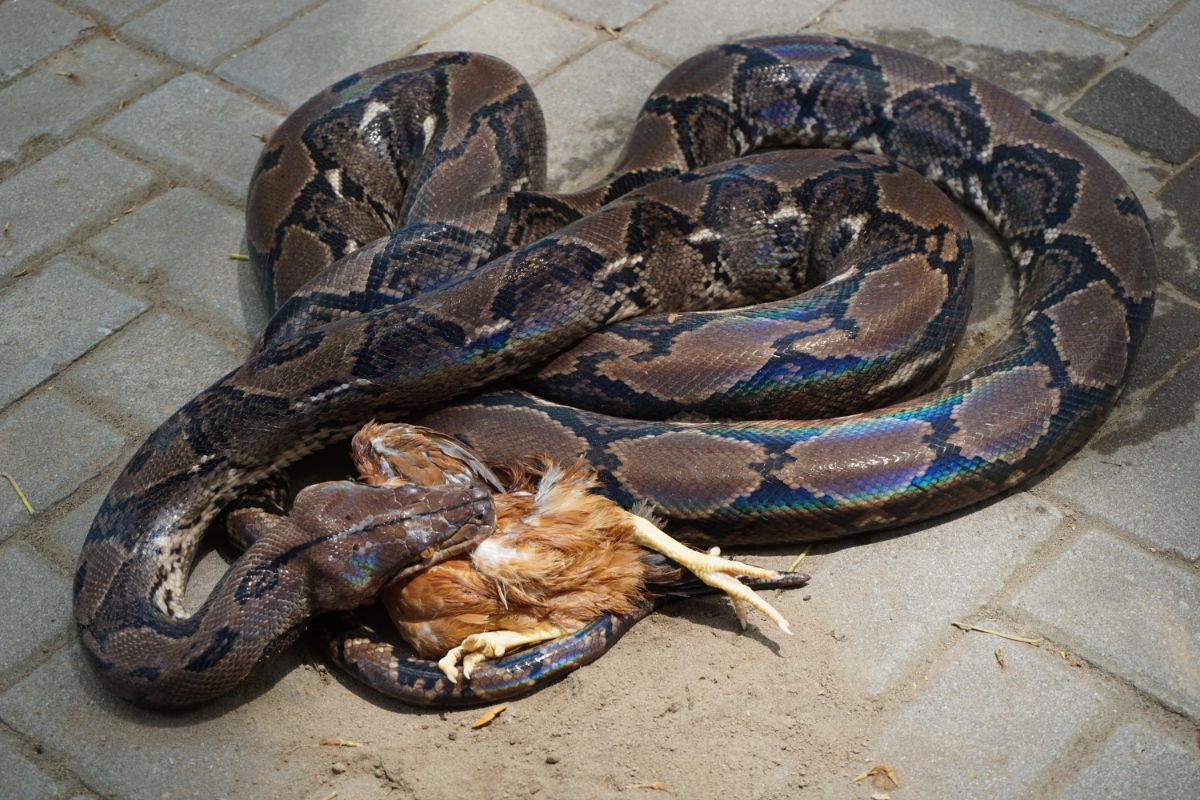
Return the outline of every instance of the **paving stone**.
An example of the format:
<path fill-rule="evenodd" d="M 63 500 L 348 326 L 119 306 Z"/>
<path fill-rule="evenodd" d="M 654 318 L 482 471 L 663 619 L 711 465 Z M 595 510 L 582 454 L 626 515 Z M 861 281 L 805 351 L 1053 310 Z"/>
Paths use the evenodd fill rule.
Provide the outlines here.
<path fill-rule="evenodd" d="M 1104 29 L 1121 36 L 1130 37 L 1138 35 L 1152 22 L 1173 4 L 1175 0 L 1140 0 L 1131 3 L 1126 0 L 1042 0 L 1042 5 L 1059 11 L 1067 16 Z"/>
<path fill-rule="evenodd" d="M 734 10 L 729 3 L 718 0 L 675 0 L 651 13 L 627 34 L 629 40 L 653 49 L 675 61 L 681 61 L 710 46 L 753 35 L 800 31 L 828 4 L 827 0 L 797 0 L 784 4 L 767 0 L 752 0 L 739 2 Z"/>
<path fill-rule="evenodd" d="M 153 200 L 87 243 L 97 254 L 127 266 L 141 279 L 165 283 L 171 296 L 198 313 L 218 319 L 253 336 L 260 331 L 269 315 L 250 267 L 246 262 L 231 260 L 228 255 L 239 250 L 244 228 L 242 215 L 230 208 L 217 204 L 199 192 L 188 188 L 176 188 Z"/>
<path fill-rule="evenodd" d="M 201 66 L 260 35 L 277 23 L 310 4 L 312 0 L 276 0 L 270 3 L 245 2 L 224 4 L 218 11 L 209 4 L 185 0 L 171 0 L 126 25 L 123 32 L 143 40 L 178 60 Z"/>
<path fill-rule="evenodd" d="M 823 586 L 860 587 L 856 592 L 814 592 L 811 600 L 804 604 L 803 612 L 835 632 L 843 680 L 856 684 L 869 694 L 877 695 L 950 631 L 950 622 L 972 615 L 1002 588 L 1007 576 L 1024 564 L 1030 552 L 1051 534 L 1060 519 L 1058 512 L 1027 495 L 1014 495 L 957 519 L 865 539 L 820 560 L 820 581 Z"/>
<path fill-rule="evenodd" d="M 13 542 L 0 547 L 0 630 L 0 638 L 5 642 L 0 651 L 0 675 L 5 674 L 29 660 L 39 657 L 56 640 L 66 636 L 70 619 L 70 582 L 66 576 L 53 569 L 32 547 L 23 542 Z"/>
<path fill-rule="evenodd" d="M 1147 210 L 1151 218 L 1160 273 L 1161 277 L 1188 291 L 1192 296 L 1200 298 L 1200 163 L 1193 163 L 1170 180 L 1163 188 L 1156 200 L 1147 204 Z"/>
<path fill-rule="evenodd" d="M 537 95 L 545 113 L 549 145 L 548 172 L 550 184 L 557 188 L 580 188 L 600 178 L 611 169 L 632 128 L 633 122 L 643 103 L 665 72 L 663 66 L 637 55 L 615 41 L 601 45 L 553 74 L 537 87 Z M 594 87 L 594 92 L 579 92 L 580 85 Z"/>
<path fill-rule="evenodd" d="M 71 259 L 58 259 L 42 270 L 21 280 L 0 296 L 0 373 L 6 377 L 0 388 L 0 409 L 63 368 L 132 319 L 147 307 L 146 303 L 112 289 L 84 272 Z"/>
<path fill-rule="evenodd" d="M 602 23 L 615 30 L 623 27 L 636 18 L 643 14 L 655 4 L 658 0 L 609 0 L 602 5 L 589 0 L 549 0 L 549 4 L 584 22 L 593 22 Z"/>
<path fill-rule="evenodd" d="M 488 53 L 512 64 L 529 80 L 533 80 L 580 48 L 597 39 L 600 34 L 518 0 L 494 0 L 423 44 L 418 52 L 432 52 L 462 50 Z"/>
<path fill-rule="evenodd" d="M 77 563 L 86 535 L 105 496 L 103 489 L 82 502 L 74 509 L 63 515 L 50 526 L 42 543 L 47 554 L 58 559 L 58 563 L 72 567 Z"/>
<path fill-rule="evenodd" d="M 67 138 L 81 128 L 84 123 L 104 112 L 116 109 L 121 98 L 156 82 L 166 74 L 167 68 L 106 37 L 97 37 L 74 48 L 62 51 L 40 69 L 0 91 L 0 106 L 6 110 L 0 122 L 0 163 L 17 161 L 24 147 L 36 141 Z M 63 77 L 62 72 L 70 72 L 74 78 Z"/>
<path fill-rule="evenodd" d="M 32 64 L 73 41 L 78 34 L 91 26 L 89 22 L 73 15 L 67 11 L 44 0 L 10 0 L 0 7 L 0 81 L 8 80 Z"/>
<path fill-rule="evenodd" d="M 972 71 L 1019 94 L 1044 109 L 1052 110 L 1103 68 L 1105 64 L 1123 54 L 1122 46 L 1106 38 L 1006 3 L 989 0 L 965 0 L 948 5 L 936 0 L 895 3 L 888 0 L 848 0 L 824 15 L 818 27 L 825 31 L 849 34 L 892 45 Z"/>
<path fill-rule="evenodd" d="M 234 696 L 198 711 L 161 714 L 137 709 L 114 697 L 102 685 L 74 642 L 38 670 L 0 696 L 0 718 L 29 737 L 52 744 L 87 786 L 105 796 L 147 800 L 225 797 L 310 797 L 298 787 L 311 780 L 314 760 L 287 756 L 285 743 L 316 742 L 323 734 L 305 728 L 304 739 L 297 739 L 287 709 L 304 708 L 328 690 L 311 672 L 298 670 L 295 659 L 286 655 L 275 669 L 265 670 Z M 269 701 L 258 695 L 271 686 Z M 168 725 L 169 735 L 153 734 Z M 264 756 L 272 763 L 272 769 L 264 769 Z M 289 672 L 277 686 L 270 685 Z"/>
<path fill-rule="evenodd" d="M 103 127 L 102 131 L 150 157 L 187 172 L 200 181 L 210 181 L 230 199 L 240 200 L 246 196 L 246 189 L 263 144 L 258 137 L 273 130 L 283 118 L 248 102 L 195 73 L 187 73 L 138 101 Z"/>
<path fill-rule="evenodd" d="M 1200 81 L 1196 81 L 1195 60 L 1195 43 L 1200 37 L 1200 4 L 1192 3 L 1185 7 L 1166 25 L 1144 40 L 1121 65 L 1103 78 L 1070 108 L 1070 115 L 1081 121 L 1120 137 L 1134 146 L 1172 163 L 1182 163 L 1200 149 Z"/>
<path fill-rule="evenodd" d="M 0 225 L 9 224 L 8 236 L 0 238 L 0 275 L 12 274 L 30 262 L 62 247 L 65 242 L 82 230 L 96 225 L 146 193 L 154 179 L 147 171 L 91 140 L 84 139 L 70 144 L 0 183 Z"/>
<path fill-rule="evenodd" d="M 1183 163 L 1200 147 L 1200 118 L 1149 79 L 1123 66 L 1106 75 L 1068 110 L 1070 116 L 1097 129 L 1119 136 L 1132 146 L 1168 162 Z"/>
<path fill-rule="evenodd" d="M 205 387 L 239 364 L 242 360 L 227 347 L 170 316 L 156 313 L 130 327 L 114 340 L 71 369 L 65 377 L 90 393 L 108 400 L 149 428 L 154 428 Z"/>
<path fill-rule="evenodd" d="M 1195 744 L 1179 741 L 1140 723 L 1121 726 L 1107 741 L 1101 752 L 1084 764 L 1058 796 L 1059 800 L 1090 800 L 1101 797 L 1111 800 L 1140 800 L 1147 797 L 1156 800 L 1184 800 L 1195 797 L 1200 786 L 1200 759 Z"/>
<path fill-rule="evenodd" d="M 450 18 L 469 9 L 475 0 L 443 0 L 437 4 L 416 0 L 330 0 L 227 62 L 217 70 L 218 74 L 288 108 L 296 107 L 315 93 L 351 73 L 408 53 L 427 35 Z"/>
<path fill-rule="evenodd" d="M 154 4 L 158 0 L 73 0 L 76 4 L 95 13 L 109 23 L 115 25 L 122 23 L 142 9 Z"/>
<path fill-rule="evenodd" d="M 63 786 L 40 769 L 22 754 L 16 740 L 9 736 L 2 736 L 0 740 L 0 789 L 6 797 L 28 800 L 52 800 L 62 797 L 64 793 Z"/>
<path fill-rule="evenodd" d="M 1014 596 L 1012 604 L 1054 631 L 1054 638 L 1071 646 L 1077 654 L 1103 668 L 1123 676 L 1172 707 L 1200 717 L 1200 575 L 1178 567 L 1154 555 L 1098 531 L 1087 531 L 1079 540 Z"/>
<path fill-rule="evenodd" d="M 131 106 L 104 126 L 102 131 L 147 156 L 188 172 L 199 181 L 211 181 L 231 199 L 243 200 L 255 162 L 262 148 L 262 141 L 257 137 L 273 130 L 281 120 L 279 116 L 256 106 L 194 73 L 188 73 L 173 80 Z"/>
<path fill-rule="evenodd" d="M 1040 486 L 1068 499 L 1073 504 L 1117 525 L 1150 546 L 1172 550 L 1191 560 L 1200 558 L 1200 540 L 1195 523 L 1200 516 L 1200 495 L 1195 490 L 1195 458 L 1200 445 L 1200 422 L 1196 417 L 1200 401 L 1200 358 L 1193 358 L 1181 371 L 1134 410 L 1106 424 L 1086 448 L 1053 473 Z"/>
<path fill-rule="evenodd" d="M 1004 647 L 1006 667 L 1000 670 L 994 656 L 997 639 L 969 634 L 946 655 L 951 665 L 887 725 L 867 751 L 868 764 L 890 764 L 902 778 L 904 797 L 1033 797 L 1040 772 L 1050 766 L 1072 740 L 1098 715 L 1116 713 L 1113 701 L 1084 673 L 1054 655 L 1031 647 Z"/>
<path fill-rule="evenodd" d="M 12 473 L 35 509 L 42 512 L 71 493 L 83 482 L 96 475 L 114 461 L 125 439 L 109 426 L 53 391 L 43 391 L 11 407 L 0 416 L 0 471 Z M 6 482 L 0 490 L 0 539 L 6 538 L 19 525 L 28 521 L 27 513 Z"/>

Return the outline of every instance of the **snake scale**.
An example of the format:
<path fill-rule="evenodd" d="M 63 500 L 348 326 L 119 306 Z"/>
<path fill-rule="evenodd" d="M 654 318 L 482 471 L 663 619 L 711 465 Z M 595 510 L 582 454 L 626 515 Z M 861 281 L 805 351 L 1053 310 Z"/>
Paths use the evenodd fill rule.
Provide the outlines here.
<path fill-rule="evenodd" d="M 288 525 L 250 546 L 200 609 L 187 613 L 180 598 L 198 543 L 218 511 L 247 488 L 377 416 L 429 412 L 425 421 L 497 459 L 541 451 L 565 459 L 581 454 L 601 471 L 607 493 L 623 504 L 646 500 L 669 521 L 727 545 L 823 538 L 919 520 L 992 497 L 1069 454 L 1096 428 L 1118 394 L 1152 311 L 1156 265 L 1144 211 L 1119 175 L 1075 135 L 1019 98 L 977 77 L 883 46 L 821 36 L 779 36 L 732 43 L 695 56 L 670 73 L 646 102 L 618 164 L 603 181 L 574 195 L 545 193 L 544 125 L 531 89 L 511 66 L 484 55 L 457 53 L 412 56 L 352 75 L 307 102 L 270 137 L 254 174 L 248 204 L 249 249 L 281 307 L 248 360 L 171 416 L 137 451 L 107 496 L 87 537 L 73 586 L 80 640 L 110 687 L 137 702 L 179 706 L 221 694 L 297 635 L 309 613 L 358 606 L 399 573 L 466 545 L 490 524 L 488 502 L 466 489 L 418 489 L 402 512 L 362 487 L 352 511 L 317 487 L 301 493 Z M 450 686 L 439 672 L 339 617 L 325 617 L 333 659 L 389 694 L 428 704 L 478 702 L 528 688 L 597 656 L 631 623 L 606 617 L 572 636 L 480 668 L 468 686 Z M 984 216 L 1008 245 L 1020 275 L 1015 314 L 1007 333 L 964 372 L 939 386 L 970 304 L 969 239 L 939 193 L 912 179 L 917 172 Z M 500 391 L 478 396 L 477 389 L 504 380 Z"/>

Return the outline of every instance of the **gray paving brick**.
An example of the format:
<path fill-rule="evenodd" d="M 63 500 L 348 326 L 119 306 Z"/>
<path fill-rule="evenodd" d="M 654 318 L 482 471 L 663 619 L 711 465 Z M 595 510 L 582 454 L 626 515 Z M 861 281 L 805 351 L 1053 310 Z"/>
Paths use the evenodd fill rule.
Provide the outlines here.
<path fill-rule="evenodd" d="M 102 490 L 82 501 L 78 506 L 62 516 L 50 525 L 41 544 L 47 554 L 57 559 L 60 564 L 74 566 L 78 560 L 85 537 L 105 496 L 106 491 Z"/>
<path fill-rule="evenodd" d="M 104 398 L 136 418 L 147 427 L 155 427 L 202 389 L 239 364 L 242 360 L 227 347 L 172 317 L 162 314 L 153 314 L 135 324 L 70 370 L 65 377 L 91 394 Z"/>
<path fill-rule="evenodd" d="M 1160 275 L 1191 293 L 1195 297 L 1200 297 L 1200 164 L 1194 163 L 1173 177 L 1163 188 L 1156 201 L 1147 204 L 1147 210 L 1151 217 Z"/>
<path fill-rule="evenodd" d="M 0 389 L 0 409 L 63 368 L 147 308 L 146 303 L 112 289 L 84 272 L 71 259 L 58 259 L 42 270 L 21 280 L 0 296 L 0 371 L 5 377 Z"/>
<path fill-rule="evenodd" d="M 101 223 L 147 192 L 154 180 L 150 173 L 93 141 L 85 139 L 70 144 L 0 183 L 0 225 L 9 224 L 8 236 L 0 237 L 0 274 L 12 274 L 27 264 L 59 248 L 80 231 Z"/>
<path fill-rule="evenodd" d="M 1181 741 L 1141 724 L 1122 725 L 1109 737 L 1102 750 L 1086 762 L 1058 796 L 1059 800 L 1089 800 L 1100 797 L 1110 800 L 1140 800 L 1147 797 L 1156 800 L 1186 800 L 1195 796 L 1200 785 L 1200 759 L 1195 744 Z"/>
<path fill-rule="evenodd" d="M 1055 632 L 1055 636 L 1091 662 L 1123 676 L 1171 706 L 1194 716 L 1200 715 L 1200 576 L 1098 531 L 1089 531 L 1016 595 L 1011 603 Z"/>
<path fill-rule="evenodd" d="M 11 407 L 0 416 L 0 471 L 11 473 L 19 482 L 35 510 L 43 511 L 75 490 L 79 484 L 94 476 L 115 459 L 125 439 L 109 426 L 53 391 L 42 391 Z M 0 540 L 10 534 L 18 525 L 28 521 L 27 513 L 5 480 L 0 492 Z"/>
<path fill-rule="evenodd" d="M 855 35 L 898 47 L 965 68 L 1018 93 L 1043 108 L 1053 109 L 1123 52 L 1119 44 L 1101 36 L 1006 3 L 989 0 L 965 0 L 948 5 L 937 0 L 896 3 L 885 0 L 847 0 L 825 15 L 818 27 L 826 31 Z"/>
<path fill-rule="evenodd" d="M 1061 517 L 1057 512 L 1027 495 L 1016 495 L 971 513 L 968 517 L 921 527 L 902 536 L 895 533 L 872 537 L 820 561 L 820 584 L 829 587 L 858 587 L 853 591 L 814 592 L 802 611 L 836 633 L 842 678 L 877 696 L 939 640 L 951 633 L 950 622 L 972 615 L 1002 588 L 1007 577 L 1025 562 L 1030 552 L 1050 535 Z M 921 576 L 918 582 L 900 576 Z"/>
<path fill-rule="evenodd" d="M 116 110 L 120 99 L 156 82 L 166 74 L 167 67 L 105 37 L 97 37 L 74 48 L 62 51 L 40 69 L 0 91 L 0 107 L 6 110 L 0 121 L 0 163 L 17 161 L 23 148 L 35 141 L 63 139 L 75 133 L 86 122 L 104 112 Z M 71 73 L 74 77 L 63 77 L 62 72 Z"/>
<path fill-rule="evenodd" d="M 19 745 L 13 737 L 3 735 L 0 739 L 0 791 L 7 797 L 25 800 L 53 800 L 64 796 L 64 788 L 61 782 L 52 778 L 40 769 L 23 754 Z"/>
<path fill-rule="evenodd" d="M 1043 5 L 1058 11 L 1070 17 L 1104 29 L 1121 36 L 1130 37 L 1138 35 L 1152 22 L 1172 5 L 1175 0 L 1138 0 L 1138 2 L 1128 2 L 1124 0 L 1041 0 Z"/>
<path fill-rule="evenodd" d="M 188 172 L 197 180 L 210 181 L 231 199 L 243 199 L 256 160 L 263 144 L 256 135 L 268 133 L 281 122 L 281 117 L 256 106 L 193 72 L 176 78 L 131 106 L 104 126 L 102 131 L 147 156 Z"/>
<path fill-rule="evenodd" d="M 1035 789 L 1040 772 L 1048 767 L 1092 719 L 1112 708 L 1112 699 L 1084 673 L 1054 655 L 1032 647 L 1015 645 L 985 635 L 969 634 L 946 655 L 951 665 L 924 689 L 919 697 L 893 719 L 867 750 L 868 764 L 890 764 L 897 773 L 904 797 L 1040 797 Z M 1000 669 L 993 653 L 998 644 L 1004 645 L 1006 668 Z"/>
<path fill-rule="evenodd" d="M 0 6 L 0 80 L 6 80 L 16 75 L 32 64 L 73 41 L 78 34 L 90 26 L 89 22 L 73 15 L 67 11 L 44 0 L 11 0 Z"/>
<path fill-rule="evenodd" d="M 1070 116 L 1097 129 L 1119 136 L 1134 147 L 1163 160 L 1175 163 L 1184 163 L 1200 146 L 1200 118 L 1151 80 L 1123 65 L 1108 74 L 1068 109 Z"/>
<path fill-rule="evenodd" d="M 614 29 L 621 28 L 650 9 L 657 0 L 610 0 L 600 5 L 591 0 L 549 0 L 549 4 L 584 22 L 602 23 Z"/>
<path fill-rule="evenodd" d="M 1152 547 L 1170 549 L 1190 559 L 1200 558 L 1200 539 L 1194 522 L 1200 517 L 1200 495 L 1195 490 L 1196 453 L 1200 447 L 1200 422 L 1195 418 L 1200 396 L 1200 359 L 1193 359 L 1186 367 L 1129 414 L 1107 424 L 1085 449 L 1052 474 L 1041 486 L 1068 499 L 1073 505 L 1109 520 Z"/>
<path fill-rule="evenodd" d="M 93 12 L 109 23 L 115 25 L 122 23 L 142 9 L 154 4 L 158 0 L 73 0 L 77 5 Z"/>
<path fill-rule="evenodd" d="M 551 186 L 580 188 L 603 176 L 612 166 L 629 134 L 638 111 L 650 92 L 665 73 L 662 66 L 634 53 L 615 41 L 601 45 L 553 74 L 537 87 L 537 95 L 545 113 L 549 144 L 548 173 Z M 593 87 L 593 92 L 579 92 L 580 85 Z"/>
<path fill-rule="evenodd" d="M 248 263 L 229 259 L 229 254 L 239 250 L 244 228 L 243 216 L 234 210 L 216 203 L 199 192 L 186 188 L 176 188 L 150 202 L 88 242 L 88 247 L 101 256 L 125 265 L 141 279 L 165 283 L 169 294 L 178 302 L 201 314 L 221 320 L 239 330 L 256 336 L 269 316 Z"/>
<path fill-rule="evenodd" d="M 1081 121 L 1120 137 L 1134 146 L 1173 163 L 1182 163 L 1200 148 L 1200 81 L 1196 81 L 1194 44 L 1200 37 L 1200 4 L 1192 3 L 1185 7 L 1165 26 L 1140 43 L 1120 67 L 1107 75 L 1072 106 L 1070 114 Z"/>
<path fill-rule="evenodd" d="M 296 107 L 318 91 L 353 72 L 401 56 L 413 49 L 421 39 L 450 18 L 472 7 L 474 0 L 446 0 L 436 3 L 404 0 L 330 0 L 312 12 L 291 23 L 220 67 L 218 74 L 286 107 Z"/>
<path fill-rule="evenodd" d="M 70 582 L 66 576 L 53 569 L 32 547 L 23 542 L 13 542 L 0 547 L 0 630 L 0 638 L 5 642 L 0 651 L 0 674 L 5 674 L 29 660 L 40 657 L 52 643 L 65 637 L 70 619 Z"/>
<path fill-rule="evenodd" d="M 580 48 L 597 39 L 600 34 L 583 26 L 566 21 L 555 15 L 518 0 L 494 0 L 423 44 L 418 52 L 464 50 L 489 53 L 511 63 L 528 79 L 533 80 Z"/>
<path fill-rule="evenodd" d="M 145 41 L 176 59 L 199 66 L 207 65 L 219 56 L 251 40 L 282 20 L 309 4 L 312 0 L 276 0 L 270 3 L 245 2 L 224 4 L 218 13 L 211 5 L 190 0 L 170 0 L 125 26 L 123 32 Z"/>
<path fill-rule="evenodd" d="M 0 719 L 29 737 L 51 743 L 86 785 L 103 795 L 140 800 L 160 800 L 165 794 L 173 798 L 256 797 L 320 797 L 297 789 L 311 781 L 315 760 L 287 755 L 285 741 L 313 743 L 323 735 L 305 725 L 304 739 L 291 739 L 295 732 L 285 708 L 297 709 L 311 704 L 329 690 L 309 671 L 296 670 L 295 658 L 285 657 L 277 669 L 269 669 L 229 700 L 201 711 L 161 714 L 137 709 L 116 698 L 104 688 L 74 642 L 45 665 L 0 696 Z M 263 756 L 267 753 L 273 768 L 263 770 Z M 150 733 L 166 725 L 170 729 L 165 736 Z M 260 697 L 269 686 L 271 699 Z"/>
<path fill-rule="evenodd" d="M 797 0 L 784 4 L 767 0 L 753 0 L 738 3 L 735 11 L 729 4 L 720 0 L 675 0 L 651 13 L 626 35 L 629 40 L 653 49 L 675 61 L 680 61 L 710 46 L 752 35 L 786 32 L 797 32 L 810 22 L 828 4 L 827 0 Z"/>

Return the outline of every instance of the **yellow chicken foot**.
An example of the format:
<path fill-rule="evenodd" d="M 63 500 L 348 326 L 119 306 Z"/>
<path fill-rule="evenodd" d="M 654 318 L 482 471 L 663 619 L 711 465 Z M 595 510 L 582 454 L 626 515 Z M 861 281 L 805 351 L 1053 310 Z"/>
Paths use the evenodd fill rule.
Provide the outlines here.
<path fill-rule="evenodd" d="M 458 683 L 458 666 L 461 661 L 463 678 L 470 679 L 472 671 L 480 663 L 489 659 L 499 658 L 511 649 L 554 639 L 567 635 L 571 631 L 566 631 L 552 625 L 542 625 L 523 631 L 499 630 L 473 634 L 462 641 L 460 645 L 450 650 L 438 662 L 439 667 L 452 683 Z"/>
<path fill-rule="evenodd" d="M 725 592 L 734 604 L 735 612 L 744 625 L 744 609 L 739 611 L 738 604 L 742 603 L 754 607 L 779 627 L 784 633 L 791 635 L 790 626 L 781 614 L 763 598 L 747 586 L 738 581 L 736 576 L 773 580 L 781 578 L 780 573 L 719 557 L 719 548 L 714 548 L 707 553 L 695 550 L 671 537 L 644 517 L 631 514 L 634 527 L 634 540 L 641 546 L 655 551 L 678 563 L 707 585 Z"/>

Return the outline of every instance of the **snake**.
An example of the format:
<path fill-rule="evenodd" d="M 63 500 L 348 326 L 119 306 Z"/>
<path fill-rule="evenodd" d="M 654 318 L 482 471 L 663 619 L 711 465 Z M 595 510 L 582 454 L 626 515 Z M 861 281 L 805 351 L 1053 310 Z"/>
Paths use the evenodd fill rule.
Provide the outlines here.
<path fill-rule="evenodd" d="M 344 615 L 398 576 L 466 546 L 490 526 L 488 499 L 469 486 L 414 489 L 402 511 L 353 484 L 305 489 L 287 521 L 245 550 L 200 608 L 188 613 L 182 594 L 199 542 L 222 508 L 305 455 L 343 439 L 369 418 L 401 414 L 453 435 L 490 458 L 582 456 L 600 472 L 604 492 L 622 504 L 644 503 L 670 524 L 726 546 L 807 541 L 902 525 L 966 507 L 1005 492 L 1070 455 L 1096 430 L 1119 395 L 1154 306 L 1155 256 L 1145 214 L 1133 191 L 1094 150 L 1052 117 L 984 79 L 886 46 L 819 34 L 760 37 L 711 48 L 672 69 L 646 101 L 615 167 L 595 185 L 571 194 L 546 192 L 544 119 L 529 84 L 504 61 L 474 53 L 419 54 L 363 70 L 332 85 L 293 112 L 269 138 L 255 167 L 246 208 L 250 257 L 279 308 L 245 362 L 198 395 L 151 434 L 115 481 L 88 532 L 74 580 L 74 615 L 83 649 L 111 690 L 138 703 L 187 706 L 227 692 L 316 618 L 334 661 L 387 694 L 427 705 L 481 702 L 527 690 L 576 668 L 610 647 L 632 621 L 605 616 L 573 635 L 480 667 L 461 687 Z M 997 342 L 952 376 L 946 352 L 960 339 L 970 302 L 970 237 L 943 207 L 949 197 L 980 214 L 1006 244 L 1019 278 L 1013 319 Z"/>

